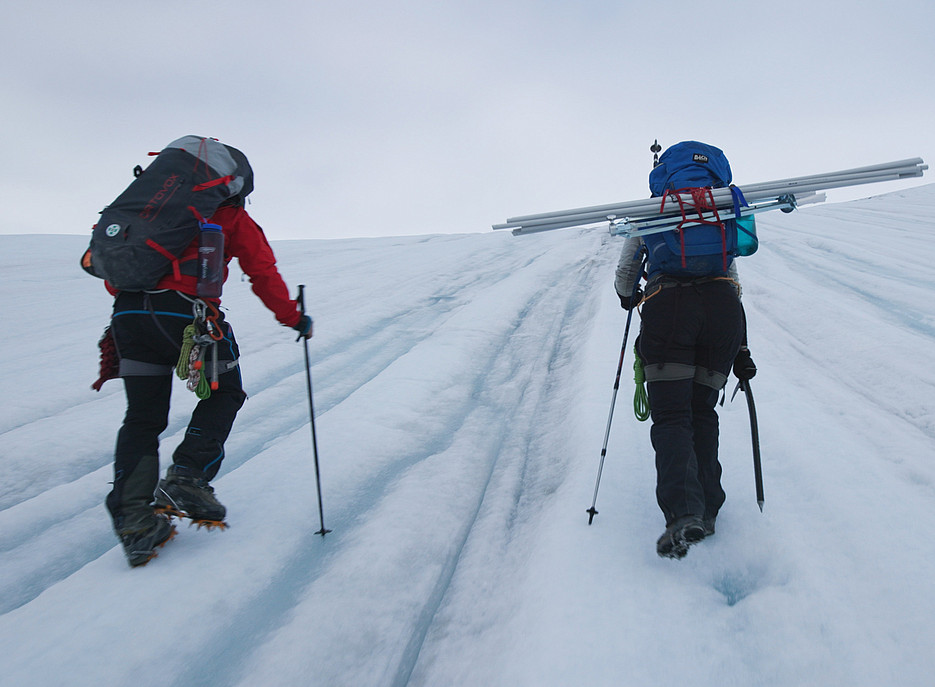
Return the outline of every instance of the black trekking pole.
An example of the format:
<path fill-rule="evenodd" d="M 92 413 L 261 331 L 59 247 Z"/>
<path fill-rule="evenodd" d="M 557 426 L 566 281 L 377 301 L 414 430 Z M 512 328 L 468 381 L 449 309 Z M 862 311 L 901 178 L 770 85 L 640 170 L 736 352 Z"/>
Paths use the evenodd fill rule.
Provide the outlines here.
<path fill-rule="evenodd" d="M 311 431 L 316 483 L 321 529 L 315 533 L 323 536 L 332 530 L 325 528 L 323 518 L 323 508 L 316 433 L 311 374 L 310 369 L 310 361 L 307 338 L 301 337 L 303 339 L 307 384 Z M 299 285 L 299 292 L 297 300 L 299 305 L 301 314 L 305 316 L 304 291 L 304 285 Z"/>
<path fill-rule="evenodd" d="M 591 507 L 586 511 L 589 515 L 588 525 L 592 524 L 594 516 L 599 513 L 595 507 L 608 445 L 611 426 L 616 401 L 627 343 L 628 336 L 635 304 L 629 309 L 614 384 L 612 397 L 599 464 L 596 482 Z M 635 279 L 631 300 L 635 297 L 639 287 L 640 278 L 643 270 L 644 260 Z"/>
<path fill-rule="evenodd" d="M 738 385 L 745 393 L 750 419 L 754 466 L 755 481 L 757 502 L 762 513 L 765 501 L 760 455 L 758 428 L 755 405 L 752 391 L 749 380 L 739 380 Z"/>

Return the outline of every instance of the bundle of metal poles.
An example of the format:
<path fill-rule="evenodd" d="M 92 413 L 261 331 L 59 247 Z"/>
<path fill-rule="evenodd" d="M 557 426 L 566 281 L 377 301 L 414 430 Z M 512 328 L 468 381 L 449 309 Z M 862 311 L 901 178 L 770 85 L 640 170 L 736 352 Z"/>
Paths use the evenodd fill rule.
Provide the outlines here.
<path fill-rule="evenodd" d="M 749 205 L 741 209 L 740 216 L 776 209 L 790 211 L 800 204 L 824 201 L 824 195 L 817 192 L 838 188 L 918 177 L 928 168 L 920 157 L 905 160 L 833 172 L 738 186 Z M 682 219 L 677 203 L 667 204 L 665 213 L 660 212 L 661 198 L 649 199 L 508 218 L 505 223 L 493 225 L 493 229 L 512 229 L 512 234 L 523 234 L 609 222 L 611 233 L 633 235 L 670 229 Z M 730 188 L 722 188 L 711 191 L 716 208 L 728 211 L 720 214 L 722 219 L 734 217 L 735 202 Z"/>

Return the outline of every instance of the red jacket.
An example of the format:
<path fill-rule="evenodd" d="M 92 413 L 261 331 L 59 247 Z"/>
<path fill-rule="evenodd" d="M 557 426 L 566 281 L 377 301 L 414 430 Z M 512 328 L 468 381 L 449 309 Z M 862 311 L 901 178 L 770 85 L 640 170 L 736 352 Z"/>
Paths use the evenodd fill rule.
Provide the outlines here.
<path fill-rule="evenodd" d="M 224 206 L 216 211 L 208 222 L 222 226 L 225 242 L 225 282 L 228 275 L 227 263 L 236 256 L 239 266 L 250 279 L 253 291 L 282 324 L 291 327 L 298 323 L 301 315 L 296 300 L 290 298 L 288 289 L 277 268 L 274 254 L 262 230 L 242 207 Z M 197 295 L 197 277 L 183 274 L 177 279 L 171 272 L 157 284 L 157 289 L 171 289 L 193 296 Z M 199 243 L 197 237 L 183 253 L 179 260 L 180 264 L 197 259 Z M 115 293 L 111 285 L 107 284 L 108 291 Z M 208 299 L 217 304 L 221 299 Z"/>

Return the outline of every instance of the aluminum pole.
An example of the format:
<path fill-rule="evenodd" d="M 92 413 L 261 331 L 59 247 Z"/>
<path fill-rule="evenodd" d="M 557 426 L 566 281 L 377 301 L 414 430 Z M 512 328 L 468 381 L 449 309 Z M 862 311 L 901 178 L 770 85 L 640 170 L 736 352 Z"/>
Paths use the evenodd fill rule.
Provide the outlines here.
<path fill-rule="evenodd" d="M 833 177 L 848 177 L 856 175 L 901 169 L 917 168 L 922 165 L 921 169 L 927 169 L 921 157 L 904 160 L 833 172 L 801 176 L 742 186 L 743 191 L 748 188 L 753 189 L 764 186 L 778 186 L 793 182 L 811 181 Z M 616 213 L 623 206 L 635 205 L 646 201 L 627 202 L 585 207 L 561 211 L 520 216 L 508 218 L 505 224 L 512 225 L 526 223 L 537 220 L 564 217 L 569 215 Z M 920 173 L 913 176 L 921 176 Z"/>
<path fill-rule="evenodd" d="M 797 179 L 738 186 L 748 201 L 772 199 L 788 194 L 814 192 L 836 188 L 903 179 L 922 176 L 922 172 L 927 166 L 880 172 L 861 173 L 853 175 L 833 175 L 820 179 Z M 562 228 L 585 225 L 623 217 L 642 217 L 660 214 L 661 197 L 608 206 L 602 211 L 568 213 L 569 211 L 521 221 L 509 221 L 503 224 L 493 225 L 494 229 L 519 227 Z M 713 189 L 712 194 L 716 207 L 728 207 L 734 204 L 729 188 Z"/>
<path fill-rule="evenodd" d="M 812 175 L 739 186 L 748 201 L 775 200 L 785 195 L 811 193 L 837 188 L 917 177 L 921 177 L 928 168 L 920 158 L 912 159 L 829 173 Z M 514 228 L 514 233 L 528 233 L 593 224 L 623 218 L 635 219 L 659 217 L 660 198 L 651 198 L 642 200 L 509 218 L 506 223 L 493 225 L 494 229 Z M 733 199 L 729 188 L 713 189 L 712 196 L 717 207 L 733 207 Z"/>

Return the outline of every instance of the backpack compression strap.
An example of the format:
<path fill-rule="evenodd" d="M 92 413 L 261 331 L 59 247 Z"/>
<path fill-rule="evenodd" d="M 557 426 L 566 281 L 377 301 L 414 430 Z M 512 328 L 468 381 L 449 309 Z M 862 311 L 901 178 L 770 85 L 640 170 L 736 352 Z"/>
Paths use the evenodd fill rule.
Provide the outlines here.
<path fill-rule="evenodd" d="M 150 247 L 162 255 L 171 262 L 174 278 L 178 281 L 181 277 L 181 273 L 178 259 L 162 246 L 150 238 L 148 238 L 145 243 Z"/>
<path fill-rule="evenodd" d="M 204 190 L 223 184 L 228 184 L 233 181 L 235 177 L 231 175 L 226 175 L 226 176 L 217 178 L 194 186 L 192 190 L 196 192 Z"/>
<path fill-rule="evenodd" d="M 149 237 L 145 243 L 151 248 L 159 253 L 169 261 L 172 266 L 173 277 L 177 282 L 181 277 L 181 271 L 179 259 L 165 248 Z M 193 214 L 199 223 L 200 226 L 208 221 L 192 206 L 187 207 Z M 213 182 L 206 182 L 212 185 Z"/>

